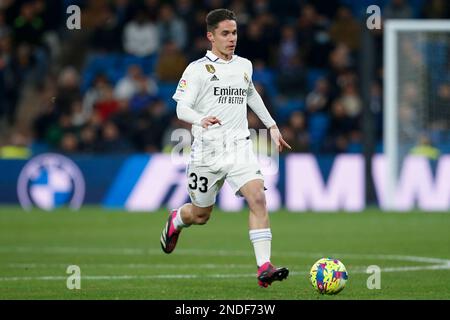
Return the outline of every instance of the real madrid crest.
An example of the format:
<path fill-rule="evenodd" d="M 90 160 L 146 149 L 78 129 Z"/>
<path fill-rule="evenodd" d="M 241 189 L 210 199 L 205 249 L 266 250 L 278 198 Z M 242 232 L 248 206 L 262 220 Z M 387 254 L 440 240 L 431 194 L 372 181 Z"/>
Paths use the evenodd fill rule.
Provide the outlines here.
<path fill-rule="evenodd" d="M 216 73 L 215 72 L 215 69 L 213 65 L 209 64 L 206 64 L 205 66 L 208 72 L 212 74 Z"/>
<path fill-rule="evenodd" d="M 244 72 L 244 79 L 247 84 L 251 82 L 250 81 L 248 74 L 247 76 L 247 73 Z"/>

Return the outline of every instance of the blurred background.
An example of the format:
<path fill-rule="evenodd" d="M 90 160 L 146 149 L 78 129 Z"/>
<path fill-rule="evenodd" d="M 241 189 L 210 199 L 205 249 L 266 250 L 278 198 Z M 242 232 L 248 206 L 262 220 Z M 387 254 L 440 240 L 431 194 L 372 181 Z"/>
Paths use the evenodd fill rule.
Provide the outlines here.
<path fill-rule="evenodd" d="M 296 299 L 450 299 L 450 182 L 450 1 L 444 0 L 108 0 L 0 0 L 0 299 Z M 172 95 L 187 64 L 204 56 L 207 48 L 205 17 L 209 10 L 224 7 L 234 10 L 238 19 L 238 41 L 236 53 L 253 61 L 253 81 L 292 150 L 268 161 L 263 130 L 253 137 L 260 157 L 273 236 L 273 263 L 289 267 L 291 279 L 266 291 L 256 290 L 255 263 L 248 238 L 248 210 L 243 199 L 236 197 L 226 183 L 221 190 L 211 219 L 206 227 L 193 227 L 185 231 L 175 253 L 168 256 L 161 252 L 159 240 L 169 210 L 188 202 L 185 158 L 179 157 L 178 140 L 170 137 L 180 127 L 189 136 L 190 126 L 177 119 Z M 335 257 L 344 263 L 351 277 L 346 289 L 336 297 L 321 297 L 312 292 L 308 274 L 313 262 L 322 257 Z M 68 290 L 68 265 L 82 268 L 82 290 Z M 382 273 L 381 290 L 369 290 L 368 266 L 379 266 Z M 367 29 L 378 17 L 366 9 L 372 5 L 380 7 L 380 29 Z M 249 109 L 248 118 L 251 129 L 264 128 L 258 118 Z M 67 10 L 73 4 L 80 8 L 80 30 L 67 28 L 76 25 L 76 11 Z M 394 28 L 392 20 L 406 22 L 408 29 Z"/>
<path fill-rule="evenodd" d="M 55 152 L 73 157 L 117 156 L 144 153 L 169 153 L 175 144 L 170 137 L 174 129 L 191 127 L 177 119 L 172 96 L 183 71 L 190 62 L 203 56 L 209 47 L 205 34 L 205 15 L 212 9 L 223 7 L 233 10 L 238 18 L 238 44 L 236 53 L 251 60 L 254 67 L 254 83 L 294 153 L 305 153 L 323 157 L 345 154 L 362 154 L 367 159 L 383 150 L 383 30 L 367 31 L 367 6 L 375 4 L 381 8 L 382 19 L 449 19 L 450 3 L 444 0 L 314 0 L 253 0 L 204 0 L 200 1 L 126 0 L 1 0 L 0 5 L 0 156 L 4 159 L 26 159 L 45 152 Z M 407 74 L 399 89 L 402 99 L 399 117 L 405 121 L 400 126 L 403 135 L 413 137 L 409 150 L 417 144 L 433 149 L 414 149 L 434 159 L 450 150 L 450 136 L 424 132 L 421 136 L 413 124 L 417 115 L 411 105 L 419 103 L 416 74 Z M 450 78 L 440 76 L 427 91 L 427 101 L 433 101 L 432 112 L 421 116 L 428 128 L 449 132 Z M 400 55 L 405 66 L 419 66 L 427 62 L 417 52 L 413 42 L 406 40 L 402 44 Z M 71 15 L 65 11 L 73 3 L 81 8 L 81 30 L 69 30 L 65 22 Z M 439 60 L 434 58 L 429 69 L 448 70 L 448 41 Z M 264 128 L 258 118 L 249 110 L 248 119 L 251 128 Z M 373 202 L 372 184 L 367 181 L 368 199 Z"/>

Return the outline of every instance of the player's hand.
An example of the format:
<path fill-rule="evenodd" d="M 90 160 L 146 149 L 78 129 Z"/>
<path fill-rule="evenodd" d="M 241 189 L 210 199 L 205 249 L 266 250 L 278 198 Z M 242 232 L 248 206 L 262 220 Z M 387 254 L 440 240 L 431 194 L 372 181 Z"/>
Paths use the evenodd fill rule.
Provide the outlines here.
<path fill-rule="evenodd" d="M 271 137 L 275 143 L 278 149 L 278 152 L 282 152 L 283 148 L 286 147 L 289 149 L 292 149 L 290 145 L 284 140 L 277 126 L 275 125 L 270 128 L 270 133 Z"/>
<path fill-rule="evenodd" d="M 222 124 L 220 120 L 217 117 L 213 116 L 209 116 L 204 118 L 201 120 L 201 126 L 206 129 L 207 127 L 212 125 L 217 124 L 217 123 L 221 125 Z"/>

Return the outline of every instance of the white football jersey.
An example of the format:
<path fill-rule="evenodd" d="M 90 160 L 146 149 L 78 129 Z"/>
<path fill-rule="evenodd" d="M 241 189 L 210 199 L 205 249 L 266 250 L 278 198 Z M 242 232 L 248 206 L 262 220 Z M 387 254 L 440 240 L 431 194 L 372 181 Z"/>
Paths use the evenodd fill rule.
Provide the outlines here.
<path fill-rule="evenodd" d="M 216 116 L 222 124 L 216 124 L 205 129 L 197 124 L 192 124 L 192 134 L 196 140 L 205 141 L 227 141 L 239 139 L 244 139 L 250 135 L 247 119 L 247 98 L 256 92 L 252 82 L 252 63 L 247 59 L 235 55 L 228 61 L 221 59 L 208 50 L 205 57 L 191 63 L 184 72 L 173 97 L 177 102 L 181 102 L 204 116 Z"/>

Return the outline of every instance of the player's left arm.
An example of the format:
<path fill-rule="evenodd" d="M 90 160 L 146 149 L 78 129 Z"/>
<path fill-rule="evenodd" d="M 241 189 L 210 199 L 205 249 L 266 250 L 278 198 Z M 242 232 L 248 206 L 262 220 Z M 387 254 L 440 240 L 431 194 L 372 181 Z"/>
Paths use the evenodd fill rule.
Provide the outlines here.
<path fill-rule="evenodd" d="M 283 139 L 282 135 L 277 126 L 275 121 L 270 114 L 265 105 L 261 97 L 255 88 L 252 81 L 250 79 L 249 89 L 248 87 L 247 104 L 255 113 L 267 128 L 270 129 L 270 134 L 277 147 L 280 153 L 284 147 L 291 149 L 290 145 Z"/>

